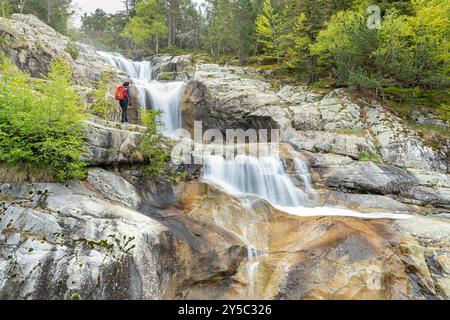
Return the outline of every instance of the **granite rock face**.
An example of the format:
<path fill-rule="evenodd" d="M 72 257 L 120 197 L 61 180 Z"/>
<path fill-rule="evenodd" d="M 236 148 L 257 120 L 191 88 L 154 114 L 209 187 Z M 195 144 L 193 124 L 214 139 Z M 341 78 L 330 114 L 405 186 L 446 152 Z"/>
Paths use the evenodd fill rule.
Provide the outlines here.
<path fill-rule="evenodd" d="M 377 155 L 386 165 L 447 173 L 449 164 L 446 145 L 439 150 L 435 150 L 427 145 L 406 123 L 386 110 L 377 102 L 352 98 L 344 89 L 337 89 L 326 95 L 314 93 L 303 87 L 286 86 L 277 91 L 253 69 L 228 66 L 224 67 L 208 64 L 202 64 L 197 66 L 193 79 L 186 87 L 183 108 L 185 126 L 191 129 L 194 120 L 202 121 L 205 129 L 213 128 L 222 130 L 231 129 L 281 129 L 283 141 L 290 143 L 298 150 L 339 154 L 358 160 L 363 153 Z"/>
<path fill-rule="evenodd" d="M 50 62 L 55 58 L 62 55 L 73 67 L 75 83 L 83 86 L 92 87 L 101 77 L 104 72 L 109 71 L 115 71 L 118 83 L 127 77 L 125 75 L 105 63 L 92 47 L 81 44 L 77 44 L 79 52 L 77 59 L 73 59 L 66 49 L 69 42 L 68 38 L 60 34 L 34 16 L 28 15 L 14 14 L 11 19 L 0 18 L 0 37 L 4 39 L 0 44 L 0 49 L 6 52 L 12 59 L 16 66 L 27 72 L 32 76 L 37 78 L 41 77 L 49 72 Z"/>
<path fill-rule="evenodd" d="M 203 225 L 194 219 L 169 215 L 177 210 L 174 204 L 146 202 L 145 192 L 117 174 L 100 169 L 91 169 L 87 182 L 68 182 L 64 184 L 4 184 L 0 186 L 1 205 L 0 210 L 0 299 L 70 299 L 76 297 L 83 299 L 168 299 L 183 298 L 191 291 L 201 286 L 205 299 L 217 291 L 217 284 L 236 273 L 239 266 L 245 259 L 245 249 L 237 238 L 217 228 L 203 229 Z M 227 285 L 222 285 L 222 291 L 226 291 Z M 158 188 L 159 197 L 163 192 Z"/>

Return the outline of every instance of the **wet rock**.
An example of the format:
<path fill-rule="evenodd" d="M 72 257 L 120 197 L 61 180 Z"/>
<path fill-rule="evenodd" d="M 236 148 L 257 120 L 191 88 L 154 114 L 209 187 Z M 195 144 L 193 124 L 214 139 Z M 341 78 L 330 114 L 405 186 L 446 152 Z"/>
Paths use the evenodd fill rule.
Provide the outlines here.
<path fill-rule="evenodd" d="M 10 200 L 2 202 L 0 229 L 0 299 L 70 299 L 75 296 L 85 299 L 170 299 L 187 297 L 191 290 L 198 291 L 201 287 L 201 298 L 209 298 L 221 292 L 226 297 L 227 287 L 218 285 L 235 274 L 245 256 L 245 251 L 238 239 L 213 226 L 205 230 L 205 225 L 191 218 L 170 216 L 170 211 L 177 211 L 176 206 L 163 213 L 156 208 L 143 205 L 145 198 L 139 198 L 137 189 L 116 174 L 98 169 L 91 169 L 88 182 L 68 182 L 64 184 L 4 184 L 0 186 L 1 194 L 8 195 Z M 165 219 L 159 220 L 154 217 L 167 215 Z M 135 209 L 138 203 L 145 211 Z"/>
<path fill-rule="evenodd" d="M 283 131 L 282 140 L 291 144 L 298 150 L 304 150 L 314 152 L 332 153 L 341 155 L 348 156 L 354 159 L 359 159 L 362 152 L 366 152 L 369 151 L 376 154 L 376 148 L 372 140 L 366 136 L 359 136 L 350 134 L 329 132 L 325 131 L 298 131 L 291 128 Z"/>
<path fill-rule="evenodd" d="M 336 191 L 328 191 L 321 195 L 322 200 L 321 205 L 325 206 L 349 208 L 359 211 L 366 212 L 364 211 L 373 212 L 386 212 L 407 213 L 419 211 L 417 207 L 413 207 L 409 205 L 402 203 L 387 196 L 364 194 L 359 194 L 347 193 Z"/>

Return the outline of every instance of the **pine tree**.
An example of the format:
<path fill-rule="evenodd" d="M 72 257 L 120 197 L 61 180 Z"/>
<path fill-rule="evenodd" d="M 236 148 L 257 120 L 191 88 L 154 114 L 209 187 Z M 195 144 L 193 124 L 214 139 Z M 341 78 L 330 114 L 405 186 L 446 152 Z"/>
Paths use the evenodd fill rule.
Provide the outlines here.
<path fill-rule="evenodd" d="M 281 61 L 281 35 L 280 30 L 281 24 L 280 15 L 274 12 L 274 8 L 272 6 L 271 0 L 265 0 L 263 7 L 263 14 L 259 15 L 256 21 L 256 33 L 258 37 L 258 43 L 262 44 L 264 52 L 276 56 L 279 65 Z"/>

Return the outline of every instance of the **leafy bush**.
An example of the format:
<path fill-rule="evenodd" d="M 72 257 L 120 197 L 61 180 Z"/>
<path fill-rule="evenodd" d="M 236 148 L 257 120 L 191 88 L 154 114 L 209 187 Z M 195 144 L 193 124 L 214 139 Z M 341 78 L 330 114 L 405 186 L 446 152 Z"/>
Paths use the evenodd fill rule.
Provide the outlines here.
<path fill-rule="evenodd" d="M 83 143 L 83 121 L 85 117 L 82 112 L 82 104 L 72 85 L 72 71 L 68 63 L 61 57 L 54 60 L 51 64 L 51 71 L 44 81 L 32 81 L 29 76 L 15 69 L 11 63 L 0 57 L 0 162 L 14 165 L 24 163 L 32 164 L 45 169 L 58 180 L 85 178 L 84 163 L 79 160 L 84 150 Z"/>
<path fill-rule="evenodd" d="M 406 87 L 437 88 L 446 88 L 450 82 L 449 71 L 449 40 L 450 2 L 443 0 L 417 0 L 412 2 L 411 15 L 405 15 L 396 10 L 390 10 L 384 15 L 380 31 L 367 28 L 364 11 L 340 11 L 333 16 L 324 29 L 319 32 L 316 43 L 310 46 L 312 53 L 318 55 L 321 63 L 327 66 L 329 70 L 335 67 L 339 85 L 358 85 L 363 84 L 369 87 L 378 86 L 379 82 L 389 83 Z"/>
<path fill-rule="evenodd" d="M 450 122 L 450 104 L 442 104 L 438 109 L 440 116 L 440 118 L 446 121 Z"/>
<path fill-rule="evenodd" d="M 158 80 L 164 81 L 168 81 L 172 80 L 172 75 L 168 72 L 161 72 L 158 77 L 160 79 Z"/>
<path fill-rule="evenodd" d="M 310 85 L 311 88 L 316 89 L 325 89 L 330 88 L 330 84 L 328 83 L 324 80 L 318 80 Z"/>
<path fill-rule="evenodd" d="M 114 74 L 113 72 L 104 72 L 101 78 L 97 84 L 96 89 L 92 92 L 92 96 L 93 100 L 90 112 L 93 114 L 108 120 L 111 112 L 115 107 L 115 104 L 112 99 L 107 99 L 111 89 L 111 85 Z"/>
<path fill-rule="evenodd" d="M 70 40 L 66 46 L 65 51 L 70 54 L 70 56 L 74 59 L 72 60 L 77 60 L 79 56 L 80 52 L 77 43 L 71 40 L 71 42 Z"/>
<path fill-rule="evenodd" d="M 161 176 L 166 166 L 166 162 L 169 156 L 165 150 L 161 142 L 163 137 L 162 132 L 164 125 L 161 120 L 162 111 L 145 110 L 141 115 L 141 122 L 147 127 L 147 131 L 142 135 L 141 140 L 140 150 L 145 159 L 150 163 L 144 167 L 144 173 L 153 178 Z"/>
<path fill-rule="evenodd" d="M 354 72 L 350 72 L 348 76 L 348 84 L 350 88 L 355 89 L 371 89 L 377 92 L 382 91 L 383 85 L 383 79 L 378 79 L 375 75 L 371 75 L 361 69 Z"/>

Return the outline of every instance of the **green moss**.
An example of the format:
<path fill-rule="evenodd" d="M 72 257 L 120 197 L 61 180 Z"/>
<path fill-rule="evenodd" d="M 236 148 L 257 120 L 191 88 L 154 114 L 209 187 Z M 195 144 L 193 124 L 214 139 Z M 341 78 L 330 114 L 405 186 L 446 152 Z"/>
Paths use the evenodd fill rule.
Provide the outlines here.
<path fill-rule="evenodd" d="M 450 104 L 446 103 L 442 103 L 438 108 L 439 116 L 442 120 L 449 122 L 450 122 Z"/>
<path fill-rule="evenodd" d="M 167 72 L 161 72 L 159 75 L 159 80 L 165 81 L 169 81 L 172 80 L 172 76 L 171 73 Z"/>
<path fill-rule="evenodd" d="M 359 160 L 362 161 L 368 161 L 376 163 L 381 163 L 383 162 L 380 156 L 377 154 L 370 151 L 361 151 L 359 155 Z"/>

